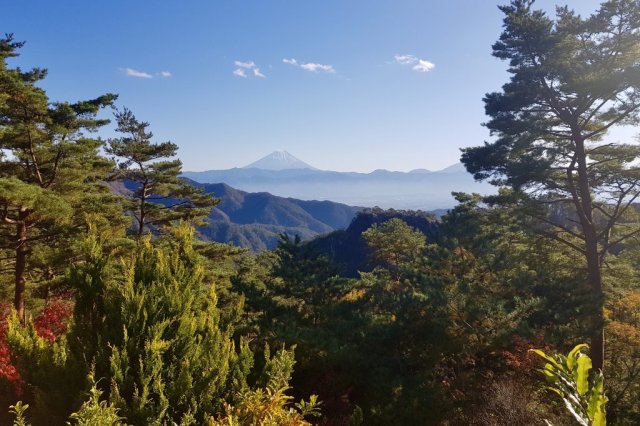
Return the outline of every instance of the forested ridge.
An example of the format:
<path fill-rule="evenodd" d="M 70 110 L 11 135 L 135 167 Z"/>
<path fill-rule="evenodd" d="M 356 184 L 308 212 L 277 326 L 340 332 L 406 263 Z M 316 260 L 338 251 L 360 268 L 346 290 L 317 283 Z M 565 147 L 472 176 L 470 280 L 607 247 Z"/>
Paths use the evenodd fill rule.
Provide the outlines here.
<path fill-rule="evenodd" d="M 276 247 L 280 234 L 286 234 L 293 236 L 298 235 L 304 240 L 308 240 L 316 236 L 347 227 L 356 214 L 361 208 L 328 201 L 308 201 L 275 196 L 269 193 L 249 193 L 235 189 L 224 183 L 212 184 L 200 184 L 185 178 L 183 179 L 191 185 L 202 189 L 204 193 L 213 195 L 220 201 L 211 211 L 201 225 L 197 228 L 198 238 L 207 241 L 232 243 L 237 246 L 250 249 L 255 252 Z M 127 180 L 116 180 L 108 183 L 114 193 L 129 198 L 138 187 L 137 183 Z"/>
<path fill-rule="evenodd" d="M 581 17 L 562 7 L 553 18 L 537 10 L 532 0 L 515 0 L 500 8 L 504 14 L 503 34 L 493 47 L 493 55 L 508 62 L 510 78 L 501 89 L 484 97 L 492 141 L 462 151 L 462 162 L 477 180 L 487 180 L 500 189 L 492 196 L 455 192 L 457 205 L 439 218 L 423 212 L 374 209 L 356 211 L 342 205 L 281 199 L 260 213 L 266 217 L 290 208 L 286 226 L 293 229 L 301 223 L 320 233 L 356 214 L 348 227 L 309 241 L 283 232 L 275 248 L 256 253 L 232 244 L 213 243 L 202 238 L 213 217 L 250 225 L 255 218 L 246 206 L 276 202 L 264 194 L 250 195 L 220 185 L 216 190 L 229 192 L 225 209 L 213 210 L 220 202 L 208 187 L 184 180 L 176 143 L 155 139 L 151 124 L 141 120 L 109 93 L 84 101 L 52 100 L 40 84 L 48 72 L 43 68 L 25 70 L 11 65 L 17 54 L 29 54 L 22 41 L 10 34 L 0 40 L 0 266 L 0 423 L 19 425 L 515 425 L 640 425 L 640 147 L 637 141 L 610 141 L 607 133 L 618 126 L 636 126 L 640 121 L 640 1 L 608 0 L 591 16 Z M 114 138 L 98 138 L 100 128 L 114 128 Z"/>

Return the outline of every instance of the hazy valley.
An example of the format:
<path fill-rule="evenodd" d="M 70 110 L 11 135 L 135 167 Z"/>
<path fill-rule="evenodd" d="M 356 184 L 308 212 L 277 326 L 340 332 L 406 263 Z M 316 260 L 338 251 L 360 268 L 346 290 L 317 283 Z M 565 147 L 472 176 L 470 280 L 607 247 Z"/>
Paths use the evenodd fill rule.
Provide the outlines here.
<path fill-rule="evenodd" d="M 200 183 L 225 183 L 235 188 L 249 192 L 266 192 L 283 197 L 291 197 L 303 200 L 328 200 L 354 206 L 425 210 L 447 209 L 455 206 L 455 201 L 451 195 L 453 191 L 488 194 L 496 191 L 489 184 L 476 182 L 460 163 L 438 171 L 431 171 L 420 169 L 409 172 L 398 172 L 383 170 L 377 170 L 370 173 L 340 172 L 318 170 L 285 152 L 276 151 L 262 159 L 245 167 L 222 170 L 211 170 L 199 172 L 183 171 L 183 176 Z"/>

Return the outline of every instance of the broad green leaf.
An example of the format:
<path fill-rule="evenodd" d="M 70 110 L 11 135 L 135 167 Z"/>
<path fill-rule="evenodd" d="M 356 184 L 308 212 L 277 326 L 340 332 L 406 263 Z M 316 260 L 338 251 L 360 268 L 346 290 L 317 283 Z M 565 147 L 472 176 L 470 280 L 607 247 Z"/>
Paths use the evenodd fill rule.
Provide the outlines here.
<path fill-rule="evenodd" d="M 564 369 L 563 368 L 556 360 L 551 357 L 547 355 L 542 351 L 538 349 L 530 349 L 531 352 L 533 352 L 548 361 L 554 366 L 560 370 Z"/>
<path fill-rule="evenodd" d="M 588 348 L 588 344 L 580 344 L 576 346 L 569 352 L 569 353 L 567 357 L 567 364 L 569 371 L 573 371 L 575 364 L 576 360 L 580 355 L 580 351 L 584 348 Z"/>
<path fill-rule="evenodd" d="M 603 395 L 603 378 L 602 374 L 598 374 L 595 378 L 591 391 L 588 406 L 588 414 L 591 419 L 594 419 L 600 407 L 601 403 L 601 398 Z"/>
<path fill-rule="evenodd" d="M 556 382 L 558 378 L 557 374 L 554 372 L 553 367 L 551 364 L 547 364 L 546 363 L 545 368 L 539 370 L 543 373 L 543 374 L 548 382 Z"/>
<path fill-rule="evenodd" d="M 590 358 L 586 355 L 578 356 L 577 363 L 577 368 L 574 372 L 574 379 L 576 383 L 576 387 L 579 395 L 582 396 L 586 394 L 589 389 L 588 379 L 589 373 L 592 367 L 592 363 Z"/>
<path fill-rule="evenodd" d="M 552 391 L 557 394 L 561 397 L 563 397 L 563 396 L 562 392 L 558 389 L 553 387 L 547 386 L 543 388 Z"/>
<path fill-rule="evenodd" d="M 605 409 L 607 398 L 604 394 L 603 384 L 604 380 L 602 373 L 598 373 L 596 376 L 592 387 L 588 405 L 588 416 L 592 421 L 592 426 L 606 426 L 606 409 Z"/>
<path fill-rule="evenodd" d="M 597 411 L 594 418 L 593 418 L 591 426 L 606 426 L 606 413 L 604 410 L 604 405 L 603 403 L 601 409 Z"/>

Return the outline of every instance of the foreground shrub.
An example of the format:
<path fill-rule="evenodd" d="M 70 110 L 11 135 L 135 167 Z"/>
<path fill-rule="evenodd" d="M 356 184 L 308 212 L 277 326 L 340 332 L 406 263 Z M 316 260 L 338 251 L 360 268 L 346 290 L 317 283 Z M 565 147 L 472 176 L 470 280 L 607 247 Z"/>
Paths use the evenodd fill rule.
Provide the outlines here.
<path fill-rule="evenodd" d="M 52 343 L 38 334 L 33 323 L 24 329 L 16 318 L 10 323 L 7 336 L 19 372 L 34 391 L 34 418 L 56 417 L 59 423 L 79 406 L 90 385 L 86 380 L 87 374 L 94 369 L 96 377 L 103 378 L 99 385 L 106 398 L 130 422 L 136 425 L 172 423 L 202 424 L 206 415 L 222 413 L 225 402 L 231 404 L 236 396 L 247 388 L 246 378 L 253 363 L 252 355 L 242 338 L 236 345 L 231 324 L 222 321 L 214 288 L 203 281 L 204 273 L 199 257 L 192 248 L 193 231 L 182 227 L 165 247 L 155 247 L 150 240 L 143 240 L 131 256 L 122 258 L 104 254 L 99 236 L 93 235 L 85 245 L 91 260 L 85 265 L 74 270 L 69 281 L 77 290 L 74 321 L 69 334 Z"/>
<path fill-rule="evenodd" d="M 607 400 L 603 390 L 604 378 L 601 370 L 590 375 L 592 367 L 592 362 L 589 356 L 582 352 L 589 345 L 581 344 L 572 349 L 567 356 L 559 354 L 550 356 L 539 350 L 531 350 L 547 361 L 542 372 L 550 384 L 547 388 L 560 396 L 568 410 L 581 425 L 588 426 L 606 426 L 606 412 L 605 408 Z"/>

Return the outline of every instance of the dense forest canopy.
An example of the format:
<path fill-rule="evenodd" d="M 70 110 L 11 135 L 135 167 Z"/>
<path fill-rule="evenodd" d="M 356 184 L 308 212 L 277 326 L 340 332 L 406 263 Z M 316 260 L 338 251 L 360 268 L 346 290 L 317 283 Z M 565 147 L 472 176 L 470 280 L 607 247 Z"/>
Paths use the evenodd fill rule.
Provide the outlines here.
<path fill-rule="evenodd" d="M 606 133 L 617 126 L 636 126 L 640 117 L 640 1 L 608 0 L 592 15 L 584 18 L 561 6 L 554 18 L 538 10 L 532 0 L 515 0 L 500 8 L 504 14 L 503 33 L 493 48 L 494 56 L 509 61 L 510 82 L 484 99 L 493 141 L 463 151 L 462 160 L 471 173 L 500 187 L 498 195 L 455 193 L 457 205 L 440 218 L 425 212 L 373 209 L 279 200 L 279 205 L 297 209 L 295 218 L 312 210 L 326 219 L 356 214 L 349 227 L 309 241 L 283 232 L 275 249 L 254 253 L 236 246 L 197 239 L 218 200 L 180 175 L 182 165 L 173 142 L 154 142 L 149 123 L 140 120 L 111 93 L 80 102 L 52 101 L 41 86 L 47 70 L 14 68 L 12 61 L 24 47 L 10 34 L 0 40 L 0 259 L 2 270 L 0 338 L 0 408 L 0 423 L 22 425 L 389 425 L 640 424 L 640 255 L 638 142 L 609 140 Z M 103 141 L 95 131 L 113 125 L 119 137 Z M 318 220 L 320 230 L 332 228 Z"/>

